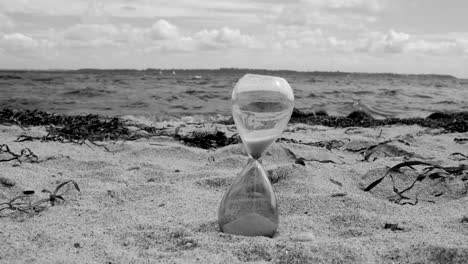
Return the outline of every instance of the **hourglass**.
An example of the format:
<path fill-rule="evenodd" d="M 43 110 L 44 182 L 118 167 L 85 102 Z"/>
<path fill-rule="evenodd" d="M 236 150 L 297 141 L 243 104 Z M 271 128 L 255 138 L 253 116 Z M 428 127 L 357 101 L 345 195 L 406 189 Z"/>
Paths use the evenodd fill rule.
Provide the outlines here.
<path fill-rule="evenodd" d="M 263 167 L 261 160 L 262 155 L 265 151 L 281 134 L 286 127 L 294 107 L 294 96 L 291 88 L 285 79 L 277 77 L 251 74 L 247 74 L 238 81 L 232 93 L 232 113 L 238 131 L 249 157 L 247 164 L 224 195 L 218 213 L 218 221 L 221 231 L 231 234 L 249 236 L 263 236 L 272 237 L 276 232 L 279 222 L 277 202 L 271 184 Z"/>

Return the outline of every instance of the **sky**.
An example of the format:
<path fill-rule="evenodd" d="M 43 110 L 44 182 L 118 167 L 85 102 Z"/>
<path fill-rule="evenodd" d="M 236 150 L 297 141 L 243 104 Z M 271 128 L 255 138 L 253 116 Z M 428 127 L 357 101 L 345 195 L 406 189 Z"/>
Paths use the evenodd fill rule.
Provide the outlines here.
<path fill-rule="evenodd" d="M 220 0 L 95 0 L 0 0 L 0 69 L 66 69 L 89 68 L 220 68 L 225 67 L 297 70 L 302 71 L 330 71 L 447 74 L 468 79 L 468 0 L 345 0 L 238 0 L 234 1 Z"/>

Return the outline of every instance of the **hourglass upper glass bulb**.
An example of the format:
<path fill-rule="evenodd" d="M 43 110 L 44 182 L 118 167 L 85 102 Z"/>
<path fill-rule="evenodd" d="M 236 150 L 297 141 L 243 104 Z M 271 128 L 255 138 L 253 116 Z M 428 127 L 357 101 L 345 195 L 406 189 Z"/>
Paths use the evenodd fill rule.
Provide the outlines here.
<path fill-rule="evenodd" d="M 268 147 L 283 131 L 286 127 L 293 110 L 294 102 L 294 97 L 293 92 L 287 81 L 282 78 L 269 76 L 251 74 L 247 74 L 239 80 L 232 93 L 232 107 L 233 117 L 238 131 L 246 147 L 247 151 L 253 158 L 258 159 Z"/>

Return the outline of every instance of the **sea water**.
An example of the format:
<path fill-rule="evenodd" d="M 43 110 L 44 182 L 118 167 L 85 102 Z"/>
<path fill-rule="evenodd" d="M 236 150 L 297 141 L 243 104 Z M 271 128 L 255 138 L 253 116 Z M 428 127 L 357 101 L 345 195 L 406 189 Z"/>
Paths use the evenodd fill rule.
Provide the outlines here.
<path fill-rule="evenodd" d="M 215 119 L 230 118 L 232 109 L 230 93 L 238 80 L 247 72 L 257 72 L 252 70 L 177 70 L 175 76 L 169 71 L 163 71 L 161 76 L 159 70 L 145 71 L 128 70 L 122 71 L 103 70 L 91 71 L 0 71 L 0 104 L 1 108 L 39 110 L 65 114 L 98 114 L 110 116 L 122 116 L 131 115 L 154 121 L 176 120 L 188 116 L 193 117 L 195 122 L 202 121 L 211 122 Z M 306 112 L 322 110 L 333 116 L 347 116 L 353 111 L 362 110 L 376 118 L 393 117 L 403 118 L 416 117 L 425 117 L 436 111 L 468 111 L 468 80 L 447 76 L 419 75 L 376 74 L 342 73 L 258 71 L 264 74 L 280 76 L 286 79 L 294 90 L 296 108 Z"/>

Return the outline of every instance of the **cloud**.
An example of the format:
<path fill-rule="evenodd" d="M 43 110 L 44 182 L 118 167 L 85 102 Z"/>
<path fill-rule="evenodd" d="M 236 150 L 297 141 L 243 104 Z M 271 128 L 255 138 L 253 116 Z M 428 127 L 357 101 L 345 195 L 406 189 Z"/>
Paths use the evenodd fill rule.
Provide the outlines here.
<path fill-rule="evenodd" d="M 388 33 L 384 36 L 383 41 L 384 52 L 391 53 L 400 53 L 404 50 L 405 46 L 410 38 L 410 35 L 406 33 L 393 31 L 394 30 L 390 30 L 389 33 Z"/>
<path fill-rule="evenodd" d="M 354 12 L 365 13 L 376 13 L 380 11 L 381 11 L 382 7 L 381 6 L 377 0 L 328 0 L 330 1 L 325 1 L 326 3 L 325 4 L 328 9 L 334 10 Z"/>
<path fill-rule="evenodd" d="M 284 27 L 275 33 L 275 43 L 272 48 L 275 50 L 283 50 L 287 51 L 293 49 L 302 49 L 306 52 L 320 52 L 330 50 L 339 50 L 341 46 L 345 45 L 345 41 L 338 38 L 325 33 L 320 28 L 305 30 L 298 30 L 297 28 L 288 26 L 289 27 Z"/>
<path fill-rule="evenodd" d="M 387 33 L 377 32 L 372 32 L 364 33 L 365 37 L 358 38 L 352 41 L 354 46 L 355 46 L 354 50 L 359 52 L 380 53 L 400 53 L 404 52 L 409 42 L 411 36 L 409 34 L 402 32 L 398 32 L 390 29 Z"/>
<path fill-rule="evenodd" d="M 121 9 L 127 11 L 133 11 L 137 10 L 137 8 L 132 6 L 124 5 L 126 6 L 122 6 Z"/>
<path fill-rule="evenodd" d="M 437 41 L 417 40 L 419 41 L 412 42 L 408 44 L 408 51 L 420 53 L 426 53 L 434 55 L 446 55 L 450 54 L 455 55 L 468 54 L 468 44 L 461 41 L 456 40 L 446 41 Z"/>
<path fill-rule="evenodd" d="M 328 28 L 348 29 L 357 28 L 361 28 L 366 24 L 373 23 L 378 19 L 377 15 L 382 11 L 382 7 L 377 0 L 304 0 L 296 2 L 287 3 L 280 5 L 274 9 L 268 14 L 262 17 L 265 22 L 275 25 L 285 26 L 301 26 L 305 27 L 318 26 L 325 26 Z"/>
<path fill-rule="evenodd" d="M 9 19 L 11 18 L 5 14 L 1 13 L 0 14 L 0 29 L 8 29 L 13 28 L 14 24 L 13 20 Z"/>
<path fill-rule="evenodd" d="M 140 43 L 141 45 L 145 44 L 144 36 L 148 29 L 139 28 L 128 25 L 100 24 L 77 24 L 60 32 L 55 32 L 50 35 L 58 35 L 57 40 L 56 41 L 60 42 L 61 46 L 78 47 L 82 48 L 87 47 L 114 46 L 121 46 Z"/>
<path fill-rule="evenodd" d="M 158 50 L 170 52 L 192 52 L 197 50 L 197 42 L 191 37 L 183 37 L 178 39 L 165 41 L 155 48 Z M 150 49 L 151 51 L 156 50 L 154 49 Z"/>
<path fill-rule="evenodd" d="M 233 29 L 226 27 L 219 29 L 210 29 L 212 30 L 205 29 L 195 33 L 194 35 L 181 36 L 177 38 L 160 40 L 153 42 L 154 46 L 145 49 L 146 52 L 152 52 L 156 50 L 160 50 L 172 52 L 184 52 L 207 51 L 228 50 L 257 49 L 264 46 L 260 41 L 253 37 L 248 35 L 242 34 L 239 29 Z"/>
<path fill-rule="evenodd" d="M 115 37 L 119 32 L 116 26 L 109 24 L 77 24 L 65 30 L 64 35 L 66 39 L 82 41 L 89 41 L 99 39 L 107 39 Z"/>
<path fill-rule="evenodd" d="M 8 51 L 21 51 L 30 50 L 36 48 L 40 46 L 40 42 L 28 36 L 21 33 L 13 33 L 11 34 L 7 34 L 3 35 L 0 39 L 0 48 L 5 50 Z"/>
<path fill-rule="evenodd" d="M 147 32 L 150 38 L 157 40 L 174 39 L 178 38 L 180 36 L 179 29 L 174 25 L 163 19 L 161 19 L 154 23 L 151 27 Z"/>
<path fill-rule="evenodd" d="M 60 38 L 59 42 L 61 46 L 70 47 L 90 47 L 109 46 L 118 44 L 116 39 L 120 34 L 120 30 L 116 26 L 109 24 L 78 24 L 66 29 L 60 34 Z"/>
<path fill-rule="evenodd" d="M 194 40 L 196 41 L 198 46 L 202 49 L 219 49 L 236 47 L 239 48 L 247 48 L 252 49 L 259 48 L 263 45 L 252 36 L 242 34 L 239 29 L 233 29 L 226 27 L 220 29 L 206 30 L 206 29 L 196 33 L 194 36 Z"/>

